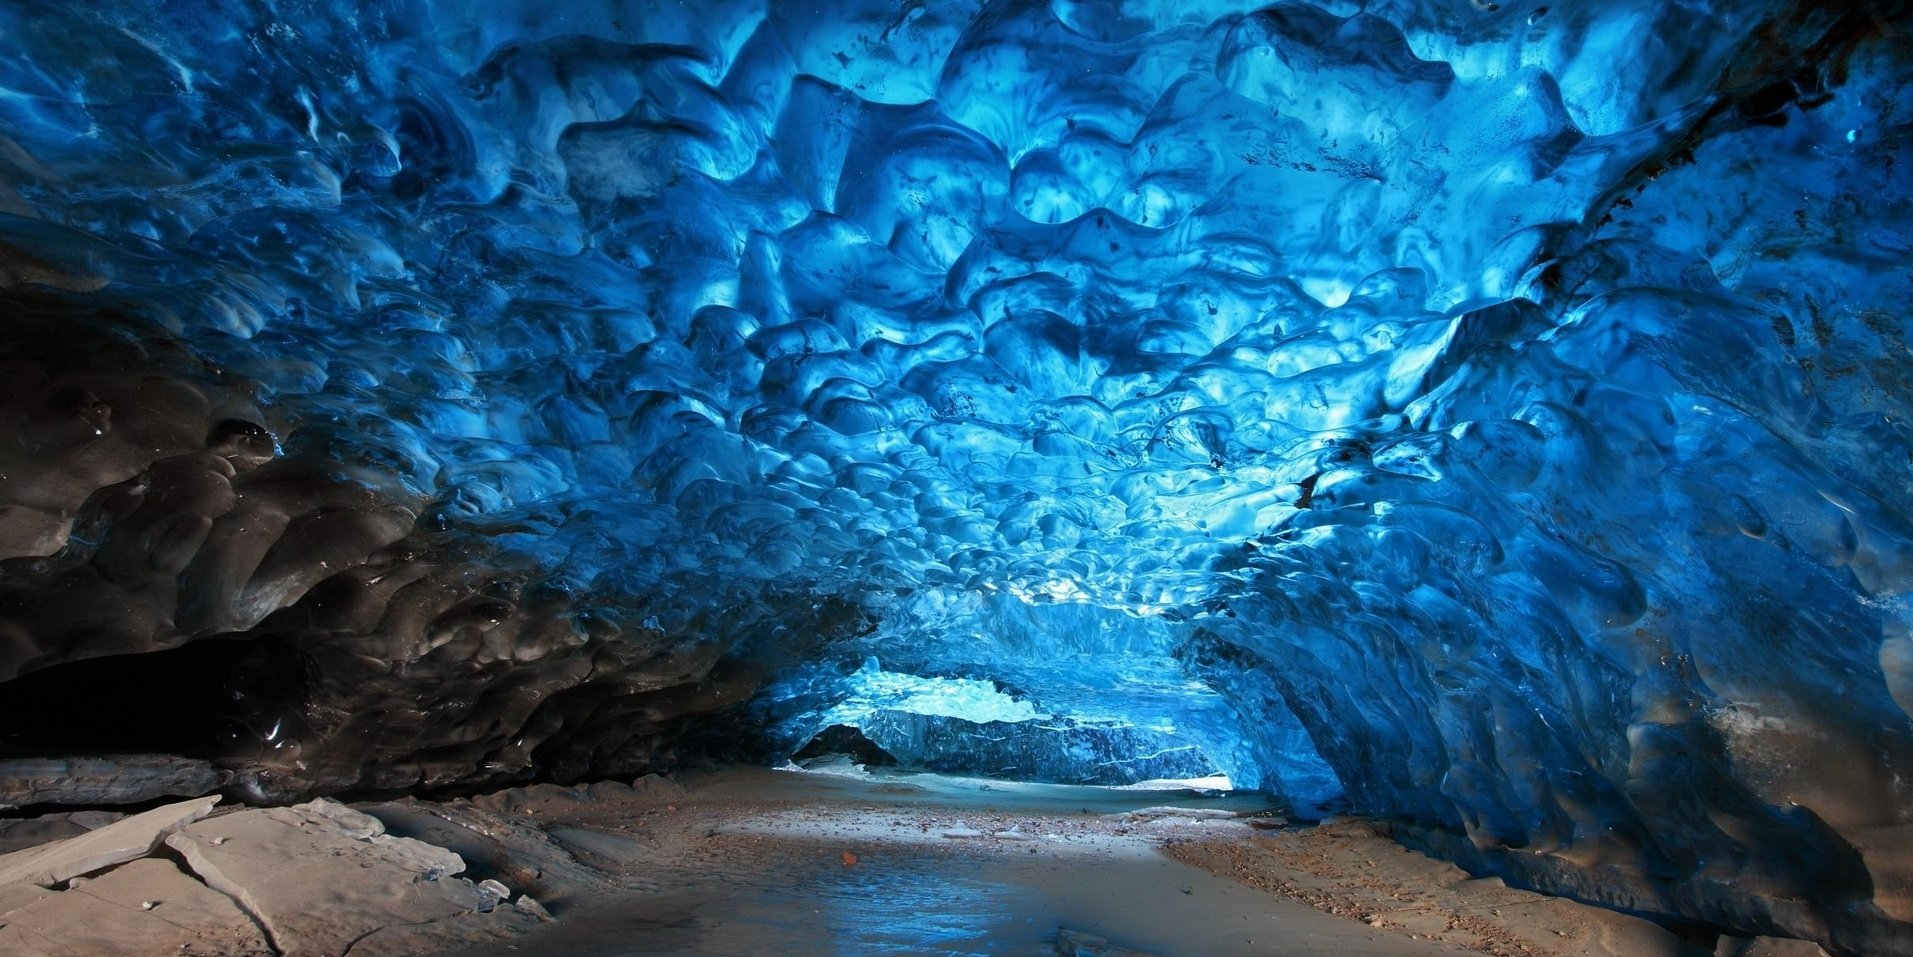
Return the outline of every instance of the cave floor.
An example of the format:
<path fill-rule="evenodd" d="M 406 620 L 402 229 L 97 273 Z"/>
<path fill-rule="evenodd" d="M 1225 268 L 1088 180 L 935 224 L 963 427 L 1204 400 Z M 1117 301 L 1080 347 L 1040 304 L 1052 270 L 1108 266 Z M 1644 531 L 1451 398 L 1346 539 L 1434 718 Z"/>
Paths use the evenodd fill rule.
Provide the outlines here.
<path fill-rule="evenodd" d="M 492 877 L 536 895 L 557 917 L 524 936 L 458 944 L 446 951 L 472 957 L 514 954 L 618 955 L 901 954 L 1102 954 L 1185 955 L 1680 954 L 1681 943 L 1651 922 L 1506 887 L 1403 849 L 1361 821 L 1276 829 L 1254 797 L 1015 784 L 936 776 L 800 773 L 738 768 L 622 787 L 562 788 L 546 785 L 442 804 L 409 800 L 359 806 L 399 833 L 447 845 L 464 855 L 475 878 Z"/>

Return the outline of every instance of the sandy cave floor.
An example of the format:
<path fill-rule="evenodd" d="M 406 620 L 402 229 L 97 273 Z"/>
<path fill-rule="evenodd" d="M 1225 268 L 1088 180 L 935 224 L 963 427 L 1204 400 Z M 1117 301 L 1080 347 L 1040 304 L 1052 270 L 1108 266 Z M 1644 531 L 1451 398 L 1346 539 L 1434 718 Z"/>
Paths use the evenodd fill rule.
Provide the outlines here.
<path fill-rule="evenodd" d="M 449 846 L 465 856 L 474 878 L 490 877 L 537 896 L 558 918 L 522 936 L 449 946 L 462 957 L 505 955 L 1013 954 L 1278 955 L 1653 955 L 1697 953 L 1653 922 L 1515 889 L 1401 848 L 1365 821 L 1336 821 L 1313 827 L 1279 826 L 1255 797 L 1016 784 L 934 776 L 796 773 L 741 768 L 623 786 L 535 787 L 444 803 L 411 800 L 357 805 L 398 833 Z"/>

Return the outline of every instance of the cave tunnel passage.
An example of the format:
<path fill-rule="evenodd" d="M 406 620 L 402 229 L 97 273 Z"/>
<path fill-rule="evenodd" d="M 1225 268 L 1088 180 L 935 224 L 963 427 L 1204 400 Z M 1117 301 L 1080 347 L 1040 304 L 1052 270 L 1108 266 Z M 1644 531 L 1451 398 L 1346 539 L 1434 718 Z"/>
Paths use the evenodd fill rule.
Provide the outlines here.
<path fill-rule="evenodd" d="M 892 604 L 877 628 L 768 682 L 751 707 L 775 754 L 812 761 L 830 755 L 864 759 L 856 762 L 1050 783 L 1108 785 L 1207 779 L 1206 786 L 1267 791 L 1305 812 L 1326 807 L 1341 793 L 1336 777 L 1280 697 L 1269 693 L 1250 708 L 1239 707 L 1239 690 L 1205 683 L 1223 677 L 1193 669 L 1186 659 L 1196 627 L 1154 616 L 1008 593 L 923 593 Z"/>
<path fill-rule="evenodd" d="M 1913 937 L 1913 313 L 1913 15 L 1897 0 L 1454 2 L 576 0 L 348 0 L 326 9 L 231 0 L 0 4 L 0 469 L 0 743 L 12 757 L 157 751 L 213 762 L 235 797 L 264 804 L 369 793 L 468 794 L 529 782 L 583 783 L 713 762 L 811 760 L 830 747 L 956 773 L 1109 784 L 1213 772 L 1293 807 L 1359 813 L 1474 871 L 1696 922 L 1812 938 L 1841 953 L 1906 952 Z"/>

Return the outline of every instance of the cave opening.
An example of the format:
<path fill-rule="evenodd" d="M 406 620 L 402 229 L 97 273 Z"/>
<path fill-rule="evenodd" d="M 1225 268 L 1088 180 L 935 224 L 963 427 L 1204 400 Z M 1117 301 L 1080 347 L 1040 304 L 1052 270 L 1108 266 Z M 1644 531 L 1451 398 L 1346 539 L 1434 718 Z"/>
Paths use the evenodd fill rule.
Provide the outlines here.
<path fill-rule="evenodd" d="M 1177 735 L 1175 726 L 1164 721 L 1149 725 L 1078 720 L 1068 715 L 1039 713 L 1026 701 L 1006 695 L 991 682 L 960 678 L 930 678 L 886 672 L 872 659 L 850 677 L 855 687 L 843 700 L 801 722 L 793 739 L 803 743 L 789 758 L 804 767 L 828 765 L 841 758 L 866 767 L 894 767 L 1030 782 L 1094 785 L 1128 785 L 1157 782 L 1204 780 L 1204 786 L 1226 790 L 1231 786 L 1221 763 L 1204 752 L 1202 744 Z"/>

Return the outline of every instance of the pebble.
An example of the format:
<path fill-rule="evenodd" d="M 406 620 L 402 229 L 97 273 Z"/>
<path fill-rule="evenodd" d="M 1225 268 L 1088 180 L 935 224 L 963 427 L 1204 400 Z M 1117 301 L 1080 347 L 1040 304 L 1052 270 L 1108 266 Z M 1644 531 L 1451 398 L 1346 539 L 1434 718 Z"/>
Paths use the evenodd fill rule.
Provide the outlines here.
<path fill-rule="evenodd" d="M 552 917 L 548 910 L 537 900 L 526 894 L 520 894 L 513 906 L 533 916 L 541 921 L 550 921 Z"/>

